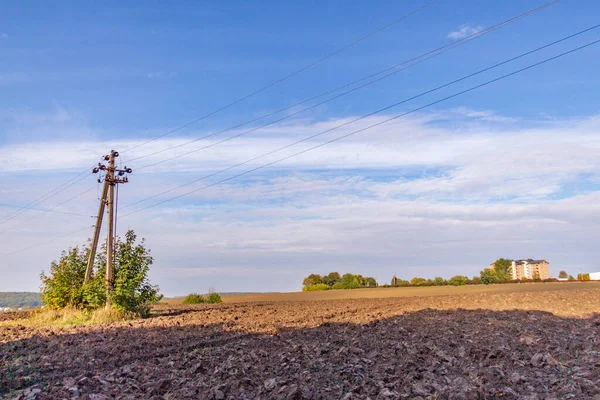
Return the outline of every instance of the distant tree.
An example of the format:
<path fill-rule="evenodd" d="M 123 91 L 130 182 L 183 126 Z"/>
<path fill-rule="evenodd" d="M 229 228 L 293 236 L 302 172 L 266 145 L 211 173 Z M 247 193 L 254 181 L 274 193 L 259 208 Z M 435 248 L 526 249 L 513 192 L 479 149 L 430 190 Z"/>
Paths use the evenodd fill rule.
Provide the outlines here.
<path fill-rule="evenodd" d="M 183 303 L 184 304 L 196 304 L 205 303 L 206 301 L 205 297 L 203 295 L 196 293 L 190 293 L 184 298 Z"/>
<path fill-rule="evenodd" d="M 541 280 L 541 279 L 540 275 L 538 271 L 535 271 L 532 278 L 535 282 L 540 282 Z"/>
<path fill-rule="evenodd" d="M 410 282 L 411 286 L 426 286 L 427 282 L 428 281 L 424 278 L 418 277 L 413 277 Z"/>
<path fill-rule="evenodd" d="M 499 281 L 498 277 L 495 270 L 493 269 L 487 268 L 483 270 L 482 270 L 480 274 L 482 283 L 487 284 L 491 284 L 498 283 Z"/>
<path fill-rule="evenodd" d="M 325 283 L 323 278 L 321 275 L 315 274 L 311 274 L 303 280 L 303 286 L 311 286 L 313 285 Z"/>
<path fill-rule="evenodd" d="M 435 277 L 433 280 L 433 285 L 437 286 L 441 286 L 445 284 L 446 284 L 446 282 L 444 278 L 440 277 Z"/>
<path fill-rule="evenodd" d="M 512 263 L 509 259 L 500 258 L 494 262 L 494 271 L 499 281 L 507 281 L 511 279 L 511 271 L 510 273 Z"/>
<path fill-rule="evenodd" d="M 574 276 L 570 275 L 569 274 L 568 280 L 570 281 L 574 281 L 576 280 Z"/>
<path fill-rule="evenodd" d="M 333 289 L 355 289 L 360 287 L 359 277 L 355 275 L 348 273 L 342 276 L 340 281 L 335 284 L 334 283 Z"/>
<path fill-rule="evenodd" d="M 567 279 L 568 277 L 568 275 L 566 271 L 563 270 L 559 272 L 559 276 L 558 277 L 562 279 Z"/>
<path fill-rule="evenodd" d="M 341 275 L 337 272 L 330 272 L 329 274 L 322 278 L 324 283 L 329 286 L 332 286 L 341 280 Z"/>
<path fill-rule="evenodd" d="M 323 283 L 321 283 L 317 284 L 308 286 L 304 286 L 302 290 L 305 291 L 322 291 L 329 290 L 332 288 L 328 285 Z"/>
<path fill-rule="evenodd" d="M 482 284 L 482 282 L 481 277 L 477 276 L 475 276 L 470 280 L 469 284 L 475 285 Z"/>
<path fill-rule="evenodd" d="M 446 282 L 450 285 L 456 286 L 465 285 L 467 284 L 469 280 L 467 276 L 466 276 L 457 275 L 452 277 Z"/>
<path fill-rule="evenodd" d="M 577 275 L 577 280 L 584 281 L 588 281 L 590 280 L 590 276 L 589 273 L 581 273 Z"/>
<path fill-rule="evenodd" d="M 365 277 L 366 287 L 377 287 L 378 285 L 378 284 L 375 278 L 371 277 Z"/>

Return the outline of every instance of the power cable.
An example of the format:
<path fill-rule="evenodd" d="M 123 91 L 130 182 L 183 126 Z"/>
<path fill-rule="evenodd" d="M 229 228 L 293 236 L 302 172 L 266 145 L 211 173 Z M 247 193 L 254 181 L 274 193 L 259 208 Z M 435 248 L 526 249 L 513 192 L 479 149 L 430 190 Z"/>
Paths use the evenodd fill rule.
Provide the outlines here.
<path fill-rule="evenodd" d="M 313 105 L 252 129 L 222 140 L 194 150 L 136 168 L 138 171 L 153 166 L 176 159 L 213 147 L 272 125 L 325 104 L 394 75 L 469 42 L 487 34 L 506 25 L 526 17 L 531 14 L 539 11 L 555 3 L 560 0 L 552 1 L 478 32 L 472 34 L 448 44 L 437 48 L 369 75 L 301 101 L 253 119 L 219 131 L 173 146 L 130 159 L 130 161 L 135 161 L 189 145 L 196 142 L 204 140 L 217 135 L 263 119 L 333 93 L 339 90 L 344 89 L 371 78 L 390 71 L 392 72 Z M 397 69 L 404 65 L 408 65 L 403 68 Z"/>
<path fill-rule="evenodd" d="M 230 170 L 247 164 L 270 155 L 340 128 L 388 110 L 397 106 L 447 87 L 511 62 L 526 56 L 542 50 L 574 37 L 598 28 L 600 24 L 594 26 L 537 48 L 488 67 L 421 93 L 357 118 L 315 134 L 304 138 L 261 155 L 213 173 L 204 176 L 184 184 L 157 194 L 124 206 L 123 208 L 127 208 L 174 191 Z M 535 67 L 540 64 L 534 64 Z"/>
<path fill-rule="evenodd" d="M 372 32 L 313 62 L 267 85 L 226 105 L 204 115 L 192 121 L 142 143 L 134 146 L 121 152 L 121 153 L 135 149 L 148 144 L 176 132 L 225 110 L 265 91 L 270 88 L 291 78 L 336 55 L 348 49 L 374 35 L 386 29 L 433 4 L 437 0 L 433 0 L 424 4 L 395 20 Z"/>
<path fill-rule="evenodd" d="M 243 172 L 194 190 L 131 212 L 122 217 L 126 217 L 133 214 L 174 200 L 236 178 L 267 167 L 275 164 L 338 141 L 348 137 L 399 118 L 424 109 L 483 87 L 523 72 L 575 52 L 599 43 L 600 40 L 597 40 L 530 65 L 499 77 L 469 88 L 425 105 L 395 116 L 358 130 L 336 138 L 274 161 Z M 62 236 L 22 249 L 1 256 L 5 256 L 14 254 L 34 248 L 39 246 L 79 232 L 89 228 L 85 227 L 76 231 L 68 233 Z"/>
<path fill-rule="evenodd" d="M 91 187 L 80 193 L 71 197 L 64 201 L 54 206 L 44 210 L 39 213 L 19 222 L 16 224 L 6 228 L 0 231 L 0 234 L 2 234 L 13 229 L 14 228 L 25 223 L 38 217 L 54 209 L 55 208 L 65 204 L 89 192 L 96 187 Z"/>
<path fill-rule="evenodd" d="M 201 117 L 142 143 L 121 151 L 123 153 L 141 147 L 185 128 L 240 103 L 265 91 L 270 88 L 279 84 L 346 50 L 405 19 L 433 4 L 437 0 L 431 0 L 391 22 L 359 38 L 337 50 L 287 75 L 240 98 Z M 47 196 L 73 180 L 86 173 L 89 169 L 86 170 L 49 192 L 28 204 L 28 206 L 33 206 L 45 201 Z M 23 211 L 16 211 L 14 215 L 10 215 L 0 222 L 1 224 L 21 214 Z M 56 194 L 66 190 L 68 187 L 58 191 Z"/>
<path fill-rule="evenodd" d="M 84 214 L 68 212 L 52 210 L 50 209 L 35 208 L 17 205 L 10 204 L 0 203 L 0 207 L 12 208 L 21 209 L 26 208 L 29 210 L 40 211 L 49 212 L 67 215 L 80 216 L 85 216 L 87 217 L 89 215 Z"/>

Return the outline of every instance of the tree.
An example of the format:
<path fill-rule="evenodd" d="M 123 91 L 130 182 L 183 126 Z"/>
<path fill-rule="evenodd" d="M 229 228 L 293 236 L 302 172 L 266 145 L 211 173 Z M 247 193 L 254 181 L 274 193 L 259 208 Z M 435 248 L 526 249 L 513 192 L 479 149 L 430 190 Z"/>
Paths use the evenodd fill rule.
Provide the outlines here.
<path fill-rule="evenodd" d="M 537 282 L 540 282 L 541 280 L 541 279 L 540 275 L 538 271 L 535 271 L 533 274 L 533 275 L 532 279 Z"/>
<path fill-rule="evenodd" d="M 375 278 L 371 277 L 366 277 L 365 279 L 366 287 L 377 287 L 378 285 L 378 284 Z"/>
<path fill-rule="evenodd" d="M 419 277 L 413 277 L 410 282 L 412 286 L 424 286 L 427 284 L 427 280 L 423 278 Z"/>
<path fill-rule="evenodd" d="M 321 275 L 315 274 L 311 274 L 303 280 L 303 286 L 311 286 L 324 283 L 323 277 Z"/>
<path fill-rule="evenodd" d="M 101 250 L 95 262 L 92 279 L 87 285 L 83 285 L 88 255 L 90 251 L 89 247 L 80 248 L 76 247 L 63 252 L 60 259 L 51 263 L 49 276 L 42 272 L 41 298 L 46 306 L 53 309 L 72 307 L 80 309 L 95 309 L 104 305 L 106 301 L 106 294 L 104 278 L 106 269 L 106 247 L 102 246 Z M 118 237 L 115 243 L 114 272 L 114 281 L 111 293 L 111 304 L 120 311 L 135 313 L 144 317 L 149 313 L 150 305 L 158 301 L 162 297 L 158 293 L 159 288 L 150 284 L 148 278 L 149 268 L 153 261 L 143 239 L 136 245 L 137 235 L 131 230 L 125 234 L 125 242 Z"/>
<path fill-rule="evenodd" d="M 342 276 L 340 281 L 335 284 L 334 283 L 333 289 L 355 289 L 360 287 L 360 283 L 359 280 L 360 275 L 355 275 L 348 273 Z"/>
<path fill-rule="evenodd" d="M 501 258 L 496 260 L 494 264 L 494 270 L 499 281 L 507 281 L 511 279 L 511 270 L 512 262 L 507 259 Z"/>
<path fill-rule="evenodd" d="M 433 280 L 433 285 L 437 286 L 441 286 L 445 284 L 446 284 L 446 282 L 444 278 L 440 277 L 435 277 Z"/>
<path fill-rule="evenodd" d="M 323 283 L 324 283 L 329 286 L 333 286 L 336 283 L 341 280 L 341 277 L 339 273 L 337 272 L 330 272 L 327 276 L 323 277 Z"/>
<path fill-rule="evenodd" d="M 487 268 L 480 272 L 480 274 L 482 283 L 487 284 L 491 284 L 498 283 L 499 280 L 495 270 L 493 269 Z"/>
<path fill-rule="evenodd" d="M 457 275 L 452 277 L 448 280 L 448 284 L 450 285 L 457 286 L 465 285 L 467 284 L 469 280 L 467 276 L 466 276 Z"/>
<path fill-rule="evenodd" d="M 559 272 L 559 276 L 557 276 L 561 279 L 567 279 L 568 277 L 568 275 L 566 271 L 563 270 Z"/>
<path fill-rule="evenodd" d="M 569 275 L 568 280 L 571 281 L 575 281 L 576 280 L 575 277 L 574 277 L 571 275 Z"/>
<path fill-rule="evenodd" d="M 589 273 L 581 273 L 577 275 L 577 280 L 584 281 L 588 281 L 590 280 L 590 276 Z"/>

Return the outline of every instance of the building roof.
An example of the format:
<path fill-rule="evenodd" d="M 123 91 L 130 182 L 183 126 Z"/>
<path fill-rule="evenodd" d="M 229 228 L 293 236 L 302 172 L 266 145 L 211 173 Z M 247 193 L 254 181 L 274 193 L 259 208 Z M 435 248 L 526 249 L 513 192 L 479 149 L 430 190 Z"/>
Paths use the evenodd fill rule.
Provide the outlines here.
<path fill-rule="evenodd" d="M 540 260 L 535 260 L 530 258 L 528 259 L 514 260 L 510 260 L 513 261 L 517 264 L 525 264 L 523 263 L 533 264 L 548 263 L 547 261 L 542 259 Z"/>

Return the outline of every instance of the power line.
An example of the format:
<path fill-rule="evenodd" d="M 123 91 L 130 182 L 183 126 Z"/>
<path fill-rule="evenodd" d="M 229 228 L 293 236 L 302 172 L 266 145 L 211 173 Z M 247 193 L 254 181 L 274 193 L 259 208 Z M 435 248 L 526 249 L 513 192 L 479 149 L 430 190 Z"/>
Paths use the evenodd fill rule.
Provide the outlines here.
<path fill-rule="evenodd" d="M 330 132 L 343 127 L 388 110 L 397 106 L 447 87 L 511 62 L 547 48 L 582 34 L 598 28 L 600 24 L 594 26 L 578 32 L 532 50 L 493 65 L 473 73 L 423 92 L 370 113 L 346 122 L 326 130 L 304 138 L 261 155 L 213 173 L 204 176 L 173 188 L 122 207 L 127 208 L 132 206 L 174 191 L 200 181 L 217 175 L 230 170 L 247 164 L 267 156 Z M 411 110 L 408 114 L 415 112 Z M 535 67 L 540 64 L 534 64 Z M 517 71 L 521 72 L 526 69 Z M 511 76 L 510 74 L 504 77 Z M 420 108 L 414 111 L 422 109 Z"/>
<path fill-rule="evenodd" d="M 43 245 L 54 242 L 58 240 L 89 229 L 90 225 L 82 228 L 54 238 L 44 241 L 28 247 L 11 252 L 0 255 L 3 256 L 1 257 L 13 255 L 21 252 L 37 248 Z M 94 225 L 91 226 L 92 227 L 94 227 Z"/>
<path fill-rule="evenodd" d="M 600 39 L 586 44 L 541 61 L 477 85 L 425 105 L 395 116 L 358 130 L 317 145 L 271 162 L 243 172 L 202 187 L 148 206 L 129 213 L 122 217 L 126 217 L 133 214 L 177 199 L 236 178 L 256 171 L 286 160 L 327 145 L 364 131 L 410 114 L 424 109 L 483 87 L 536 67 L 575 52 L 599 43 Z M 71 232 L 59 237 L 22 249 L 1 256 L 5 256 L 14 254 L 34 248 L 39 246 L 82 231 L 89 228 L 85 227 L 76 231 Z"/>
<path fill-rule="evenodd" d="M 0 222 L 2 224 L 26 212 L 31 209 L 35 206 L 53 197 L 76 184 L 82 180 L 86 178 L 86 176 L 82 176 L 89 170 L 86 170 L 70 179 L 66 182 L 53 189 L 35 200 L 29 203 L 25 206 L 11 214 L 2 220 Z M 81 176 L 80 179 L 74 182 L 73 181 Z M 58 190 L 66 185 L 68 185 L 60 190 Z"/>
<path fill-rule="evenodd" d="M 539 11 L 555 3 L 560 0 L 554 0 L 545 4 L 473 34 L 422 54 L 369 75 L 288 106 L 253 119 L 219 131 L 173 146 L 130 159 L 129 161 L 135 161 L 189 145 L 194 143 L 263 119 L 333 93 L 339 90 L 347 88 L 366 80 L 388 72 L 387 74 L 330 98 L 298 111 L 296 111 L 281 118 L 259 126 L 233 136 L 191 151 L 139 167 L 137 171 L 143 169 L 186 156 L 218 145 L 275 124 L 339 98 L 389 77 L 444 53 L 487 34 L 506 25 L 526 17 L 531 14 Z M 405 64 L 405 68 L 397 69 Z"/>
<path fill-rule="evenodd" d="M 155 141 L 176 132 L 216 114 L 242 102 L 259 94 L 274 86 L 287 80 L 338 54 L 348 49 L 374 35 L 386 29 L 420 11 L 434 3 L 437 0 L 431 0 L 397 19 L 356 40 L 329 54 L 267 85 L 226 105 L 204 115 L 192 121 L 142 143 L 120 152 L 130 151 Z"/>
<path fill-rule="evenodd" d="M 183 129 L 231 107 L 263 92 L 274 86 L 279 84 L 346 50 L 405 19 L 433 4 L 437 0 L 431 0 L 391 22 L 359 38 L 337 50 L 263 87 L 205 115 L 192 121 L 142 143 L 120 152 L 130 151 L 138 148 Z M 92 166 L 73 178 L 30 203 L 26 206 L 34 206 L 46 200 L 48 195 L 59 189 L 73 180 L 86 173 L 95 166 Z M 0 222 L 1 224 L 23 213 L 25 211 L 17 211 Z M 72 185 L 70 185 L 54 194 L 62 192 Z"/>
<path fill-rule="evenodd" d="M 16 227 L 36 218 L 54 209 L 55 208 L 65 204 L 89 192 L 96 187 L 91 187 L 80 193 L 71 197 L 64 201 L 54 206 L 44 210 L 39 213 L 19 222 L 16 224 L 6 228 L 0 232 L 0 234 L 4 233 L 11 230 Z"/>
<path fill-rule="evenodd" d="M 49 212 L 67 215 L 80 216 L 89 216 L 85 214 L 75 213 L 69 212 L 59 211 L 48 209 L 36 208 L 24 206 L 10 204 L 0 203 L 0 207 L 12 208 L 21 209 L 25 208 L 29 210 L 40 211 Z"/>

